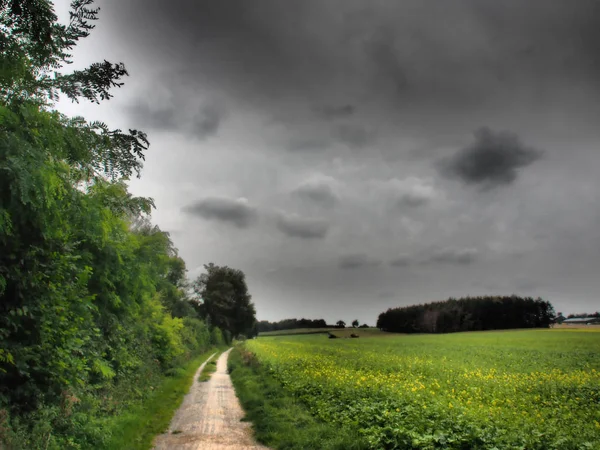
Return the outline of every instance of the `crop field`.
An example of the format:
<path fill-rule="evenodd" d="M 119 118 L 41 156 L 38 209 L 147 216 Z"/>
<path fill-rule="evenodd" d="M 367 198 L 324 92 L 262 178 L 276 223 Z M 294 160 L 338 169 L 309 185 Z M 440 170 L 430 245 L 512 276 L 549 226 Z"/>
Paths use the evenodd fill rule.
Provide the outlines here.
<path fill-rule="evenodd" d="M 247 347 L 285 389 L 309 409 L 312 415 L 344 432 L 348 430 L 361 432 L 369 448 L 426 449 L 442 448 L 461 449 L 600 449 L 600 332 L 563 329 L 461 333 L 442 335 L 403 335 L 357 339 L 328 339 L 322 335 L 263 337 L 246 343 Z"/>

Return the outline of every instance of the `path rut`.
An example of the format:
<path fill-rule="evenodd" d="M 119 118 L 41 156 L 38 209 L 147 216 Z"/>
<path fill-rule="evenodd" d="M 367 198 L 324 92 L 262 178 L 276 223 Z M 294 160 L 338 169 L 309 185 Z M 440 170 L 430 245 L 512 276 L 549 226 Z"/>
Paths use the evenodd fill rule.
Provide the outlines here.
<path fill-rule="evenodd" d="M 231 348 L 220 356 L 217 361 L 217 369 L 208 382 L 198 382 L 197 379 L 206 363 L 201 366 L 195 374 L 192 386 L 172 420 L 167 432 L 156 437 L 153 450 L 269 450 L 254 441 L 250 424 L 246 422 L 240 422 L 244 415 L 227 370 L 227 361 Z"/>

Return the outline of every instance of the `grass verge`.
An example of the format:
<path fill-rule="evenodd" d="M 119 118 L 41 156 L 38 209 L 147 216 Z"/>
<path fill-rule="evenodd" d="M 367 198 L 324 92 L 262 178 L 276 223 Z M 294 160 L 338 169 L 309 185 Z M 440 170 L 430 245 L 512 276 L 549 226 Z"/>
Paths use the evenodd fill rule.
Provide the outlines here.
<path fill-rule="evenodd" d="M 214 348 L 195 358 L 183 367 L 173 376 L 165 378 L 164 382 L 141 404 L 133 408 L 125 414 L 115 417 L 107 427 L 108 431 L 111 435 L 109 442 L 103 448 L 107 450 L 147 450 L 151 448 L 154 437 L 167 429 L 173 416 L 193 382 L 194 375 L 199 366 L 211 355 L 218 350 Z"/>
<path fill-rule="evenodd" d="M 246 413 L 245 420 L 252 421 L 257 440 L 273 449 L 284 450 L 361 450 L 369 448 L 364 439 L 353 430 L 344 430 L 317 420 L 301 402 L 287 393 L 279 383 L 271 377 L 267 369 L 259 364 L 252 354 L 238 346 L 233 349 L 229 357 L 228 368 L 237 394 Z"/>
<path fill-rule="evenodd" d="M 198 378 L 198 382 L 205 382 L 209 381 L 212 375 L 216 370 L 217 366 L 217 360 L 220 355 L 219 351 L 206 365 Z"/>

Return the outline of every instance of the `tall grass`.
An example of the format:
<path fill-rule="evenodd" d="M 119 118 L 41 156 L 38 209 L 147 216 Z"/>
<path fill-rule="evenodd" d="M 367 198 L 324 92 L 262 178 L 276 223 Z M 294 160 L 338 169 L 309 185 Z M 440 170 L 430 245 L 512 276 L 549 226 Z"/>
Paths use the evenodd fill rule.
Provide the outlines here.
<path fill-rule="evenodd" d="M 132 408 L 125 414 L 112 418 L 106 427 L 111 436 L 110 440 L 102 447 L 96 447 L 105 450 L 146 450 L 150 449 L 155 436 L 166 431 L 173 416 L 193 382 L 194 375 L 199 366 L 209 358 L 216 351 L 214 348 L 189 361 L 186 365 L 174 372 L 172 376 L 165 378 L 164 382 L 142 403 Z"/>

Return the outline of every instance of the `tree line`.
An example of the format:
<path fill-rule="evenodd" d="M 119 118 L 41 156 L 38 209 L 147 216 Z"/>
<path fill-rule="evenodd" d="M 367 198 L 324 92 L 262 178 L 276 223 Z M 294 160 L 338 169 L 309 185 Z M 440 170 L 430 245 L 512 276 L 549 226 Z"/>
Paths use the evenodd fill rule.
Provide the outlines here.
<path fill-rule="evenodd" d="M 317 319 L 313 320 L 304 318 L 300 319 L 293 318 L 291 319 L 286 319 L 275 322 L 271 322 L 263 320 L 257 322 L 257 332 L 265 332 L 287 330 L 301 328 L 320 328 L 333 327 L 332 325 L 328 325 L 324 319 Z"/>
<path fill-rule="evenodd" d="M 167 232 L 150 223 L 153 199 L 134 197 L 126 188 L 130 176 L 139 176 L 149 139 L 141 130 L 111 130 L 108 125 L 62 114 L 53 107 L 59 97 L 97 102 L 109 99 L 127 74 L 124 65 L 105 61 L 70 73 L 59 72 L 70 60 L 70 52 L 79 40 L 88 36 L 99 13 L 90 0 L 73 0 L 69 24 L 59 24 L 51 2 L 44 0 L 0 1 L 0 448 L 38 448 L 51 449 L 100 448 L 109 436 L 103 428 L 106 416 L 116 416 L 146 396 L 163 377 L 175 373 L 184 362 L 214 345 L 221 345 L 254 326 L 255 313 L 242 272 L 210 264 L 193 285 L 193 295 L 186 277 L 186 268 Z"/>
<path fill-rule="evenodd" d="M 408 333 L 444 333 L 464 331 L 474 331 L 504 329 L 549 327 L 555 316 L 554 309 L 550 302 L 538 298 L 511 296 L 486 296 L 482 297 L 469 297 L 417 305 L 389 309 L 378 316 L 377 327 L 385 331 Z"/>
<path fill-rule="evenodd" d="M 572 313 L 567 316 L 567 318 L 600 318 L 600 312 L 597 312 L 593 313 Z M 561 314 L 560 312 L 559 315 Z"/>
<path fill-rule="evenodd" d="M 347 323 L 342 320 L 338 320 L 335 325 L 327 324 L 324 319 L 304 319 L 306 318 L 299 319 L 294 318 L 290 319 L 286 319 L 274 322 L 271 322 L 264 320 L 256 322 L 256 333 L 275 331 L 288 330 L 302 328 L 345 328 Z M 360 323 L 356 318 L 351 324 L 353 328 L 370 328 L 367 324 L 360 325 Z"/>

